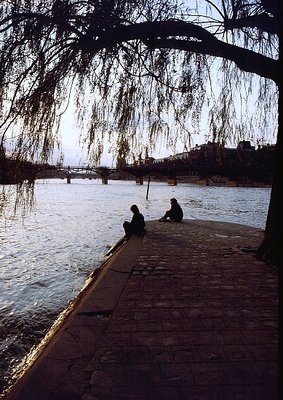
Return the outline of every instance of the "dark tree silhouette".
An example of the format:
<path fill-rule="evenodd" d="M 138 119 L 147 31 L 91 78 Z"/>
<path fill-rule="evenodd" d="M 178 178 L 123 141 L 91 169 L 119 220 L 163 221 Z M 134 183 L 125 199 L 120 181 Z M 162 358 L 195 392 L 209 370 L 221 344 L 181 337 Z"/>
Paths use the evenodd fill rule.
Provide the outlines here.
<path fill-rule="evenodd" d="M 117 156 L 129 154 L 134 148 L 139 155 L 143 146 L 150 150 L 163 138 L 167 144 L 181 138 L 190 140 L 192 132 L 198 132 L 203 107 L 209 101 L 209 124 L 212 141 L 225 141 L 243 138 L 257 128 L 260 132 L 259 141 L 269 126 L 276 128 L 277 101 L 282 92 L 282 82 L 279 72 L 279 21 L 282 12 L 277 0 L 206 0 L 202 2 L 169 0 L 130 1 L 100 0 L 81 1 L 69 0 L 11 0 L 0 4 L 1 66 L 0 72 L 1 102 L 1 149 L 4 154 L 8 151 L 18 158 L 48 158 L 58 143 L 58 131 L 62 114 L 74 96 L 78 120 L 88 133 L 84 139 L 91 157 L 98 160 L 102 153 L 105 138 L 114 143 L 113 150 Z M 280 261 L 279 246 L 280 228 L 279 165 L 277 163 L 264 239 L 259 251 L 259 256 L 276 264 Z M 248 103 L 256 91 L 258 96 L 258 112 L 246 119 L 244 101 Z M 281 148 L 281 113 L 277 138 L 277 158 Z"/>

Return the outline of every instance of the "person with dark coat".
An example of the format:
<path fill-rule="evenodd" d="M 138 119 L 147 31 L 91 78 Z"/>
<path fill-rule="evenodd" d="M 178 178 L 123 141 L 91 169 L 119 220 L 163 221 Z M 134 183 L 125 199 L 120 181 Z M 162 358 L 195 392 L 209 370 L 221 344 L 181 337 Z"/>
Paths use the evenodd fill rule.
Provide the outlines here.
<path fill-rule="evenodd" d="M 133 216 L 131 222 L 127 221 L 124 222 L 123 225 L 125 232 L 126 237 L 130 237 L 132 234 L 137 235 L 141 235 L 145 233 L 145 225 L 144 216 L 140 213 L 139 209 L 136 205 L 132 205 L 130 209 L 133 213 Z"/>
<path fill-rule="evenodd" d="M 161 218 L 160 217 L 159 221 L 163 222 L 167 221 L 167 218 L 175 222 L 181 222 L 183 218 L 183 212 L 181 207 L 175 198 L 171 198 L 173 199 L 170 199 L 171 206 L 170 210 L 166 211 L 165 215 Z"/>

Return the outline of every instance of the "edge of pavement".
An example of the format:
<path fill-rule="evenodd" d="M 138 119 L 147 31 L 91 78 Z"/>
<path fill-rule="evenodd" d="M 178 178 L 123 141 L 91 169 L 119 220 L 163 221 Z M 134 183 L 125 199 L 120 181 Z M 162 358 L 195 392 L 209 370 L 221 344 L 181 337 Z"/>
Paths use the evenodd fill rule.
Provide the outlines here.
<path fill-rule="evenodd" d="M 18 368 L 14 382 L 4 392 L 4 398 L 8 400 L 16 398 L 23 388 L 31 375 L 52 350 L 64 332 L 76 317 L 78 313 L 83 314 L 90 314 L 98 316 L 108 315 L 110 309 L 113 309 L 127 279 L 129 274 L 142 246 L 143 237 L 133 236 L 128 240 L 123 237 L 119 239 L 115 245 L 108 250 L 104 257 L 104 261 L 87 278 L 82 288 L 76 296 L 58 316 L 46 334 L 36 347 L 24 359 Z M 0 392 L 0 399 L 2 397 Z"/>

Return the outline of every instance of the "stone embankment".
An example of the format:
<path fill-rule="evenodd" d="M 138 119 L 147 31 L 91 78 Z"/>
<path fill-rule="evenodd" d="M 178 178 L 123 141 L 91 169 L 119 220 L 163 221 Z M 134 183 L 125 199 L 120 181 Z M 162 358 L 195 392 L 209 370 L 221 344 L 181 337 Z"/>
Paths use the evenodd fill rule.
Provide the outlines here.
<path fill-rule="evenodd" d="M 228 400 L 234 399 L 257 400 L 278 400 L 278 378 L 277 374 L 278 358 L 278 291 L 277 268 L 263 263 L 254 257 L 253 250 L 259 245 L 263 234 L 261 230 L 236 224 L 208 221 L 185 220 L 181 223 L 163 223 L 152 221 L 147 224 L 147 233 L 144 238 L 133 237 L 117 249 L 96 275 L 90 277 L 83 290 L 74 303 L 59 320 L 30 361 L 29 367 L 4 399 L 11 400 L 115 400 L 120 399 L 153 400 Z"/>

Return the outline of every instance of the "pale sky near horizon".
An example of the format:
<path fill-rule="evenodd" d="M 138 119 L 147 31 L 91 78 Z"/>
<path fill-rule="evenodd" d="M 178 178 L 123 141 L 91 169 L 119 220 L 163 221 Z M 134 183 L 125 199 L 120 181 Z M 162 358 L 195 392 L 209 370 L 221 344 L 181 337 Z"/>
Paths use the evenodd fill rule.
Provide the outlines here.
<path fill-rule="evenodd" d="M 82 150 L 82 146 L 79 144 L 80 132 L 76 126 L 74 118 L 69 114 L 67 113 L 62 122 L 60 130 L 62 142 L 62 149 L 64 156 L 63 165 L 80 165 L 89 163 L 86 152 Z M 192 147 L 206 143 L 209 132 L 208 128 L 202 128 L 200 134 L 194 134 L 192 137 L 193 140 Z M 115 167 L 115 161 L 112 155 L 107 152 L 107 143 L 104 143 L 106 150 L 101 159 L 100 165 L 111 167 Z M 156 158 L 162 158 L 174 154 L 174 150 L 163 147 L 156 150 L 156 151 L 148 155 Z M 177 146 L 175 153 L 180 153 L 186 151 L 184 148 L 184 144 L 180 142 Z M 276 140 L 271 138 L 266 142 L 270 144 L 275 144 Z M 56 154 L 51 162 L 57 163 Z M 252 146 L 257 144 L 251 141 Z"/>
<path fill-rule="evenodd" d="M 276 144 L 277 121 L 275 117 L 270 123 L 267 128 L 268 132 L 263 132 L 258 120 L 259 118 L 263 118 L 262 112 L 259 112 L 258 105 L 256 104 L 258 95 L 257 90 L 257 79 L 254 83 L 253 92 L 247 103 L 241 101 L 242 97 L 245 98 L 245 92 L 233 93 L 236 115 L 236 123 L 239 123 L 241 114 L 246 118 L 252 118 L 252 133 L 253 138 L 249 138 L 248 134 L 244 134 L 243 140 L 251 140 L 252 145 L 257 146 L 256 140 L 261 139 L 260 144 Z M 89 164 L 86 151 L 82 152 L 82 147 L 79 143 L 80 135 L 82 133 L 76 123 L 74 108 L 73 104 L 70 99 L 70 103 L 68 108 L 62 117 L 60 132 L 62 140 L 62 149 L 64 156 L 63 165 L 74 165 Z M 208 108 L 203 108 L 200 117 L 200 134 L 192 134 L 192 147 L 202 144 L 207 143 L 208 140 L 212 140 L 208 124 Z M 158 146 L 156 151 L 148 155 L 156 158 L 161 158 L 169 156 L 173 154 L 186 151 L 183 144 L 180 140 L 175 149 Z M 111 166 L 115 167 L 115 161 L 112 155 L 108 151 L 107 141 L 104 145 L 106 149 L 101 159 L 100 165 Z M 218 68 L 213 75 L 213 91 L 216 98 L 219 94 L 217 92 L 219 87 L 217 77 Z M 227 147 L 236 147 L 236 144 L 231 145 L 232 137 L 231 142 L 227 141 Z M 236 132 L 238 131 L 237 125 L 233 125 Z M 190 125 L 186 127 L 191 133 Z M 274 118 L 276 113 L 277 107 L 275 107 Z M 56 163 L 56 157 L 52 160 Z M 170 120 L 166 122 L 170 125 Z M 218 125 L 222 122 L 219 120 Z"/>
<path fill-rule="evenodd" d="M 82 152 L 82 147 L 79 143 L 81 130 L 76 126 L 75 114 L 73 106 L 71 104 L 62 117 L 60 132 L 62 140 L 62 149 L 64 156 L 63 165 L 80 165 L 89 163 L 87 156 L 86 151 Z M 236 99 L 235 108 L 240 115 L 244 106 L 245 115 L 250 115 L 255 123 L 253 127 L 255 131 L 251 134 L 254 136 L 254 141 L 248 137 L 243 138 L 246 140 L 251 140 L 251 144 L 255 146 L 257 145 L 256 140 L 262 137 L 263 141 L 261 144 L 276 144 L 276 137 L 274 133 L 277 131 L 277 120 L 270 121 L 268 128 L 271 132 L 262 132 L 262 128 L 258 133 L 257 119 L 260 114 L 256 104 L 256 100 L 248 102 L 248 105 L 242 104 Z M 208 122 L 207 111 L 202 111 L 200 127 L 200 134 L 192 134 L 192 147 L 202 144 L 207 143 L 208 140 L 212 140 L 209 129 Z M 175 151 L 171 148 L 162 147 L 158 146 L 157 150 L 149 155 L 155 158 L 161 158 L 169 156 L 175 153 L 185 152 L 184 145 L 180 140 Z M 100 165 L 115 167 L 115 161 L 112 155 L 107 152 L 108 147 L 107 143 L 103 143 L 106 149 L 101 159 Z M 227 142 L 227 147 L 236 147 L 236 145 L 231 145 L 231 143 Z M 56 155 L 52 161 L 56 164 Z M 237 93 L 235 93 L 233 97 L 237 98 Z M 256 98 L 256 89 L 255 92 L 255 100 Z"/>
<path fill-rule="evenodd" d="M 64 158 L 63 165 L 78 165 L 83 164 L 88 162 L 86 151 L 83 152 L 82 148 L 79 144 L 79 140 L 80 134 L 79 129 L 69 122 L 62 124 L 61 130 L 62 143 L 62 147 Z M 150 154 L 149 155 L 155 158 L 161 158 L 166 157 L 175 153 L 171 150 L 164 147 L 157 150 Z M 115 160 L 113 160 L 113 156 L 107 152 L 107 149 L 103 155 L 101 159 L 100 165 L 110 166 L 115 166 Z M 198 135 L 194 135 L 193 138 L 194 145 L 206 143 L 204 132 Z M 185 151 L 182 143 L 177 144 L 176 153 Z M 108 148 L 107 143 L 104 143 L 105 147 Z M 56 162 L 56 159 L 53 161 Z"/>
<path fill-rule="evenodd" d="M 63 127 L 64 133 L 62 131 L 62 149 L 64 154 L 64 158 L 63 165 L 77 165 L 81 164 L 88 163 L 86 152 L 82 152 L 82 147 L 78 144 L 79 140 L 79 132 L 76 133 L 77 130 Z M 155 158 L 161 158 L 166 157 L 174 153 L 165 147 L 159 151 L 158 150 L 149 155 Z M 113 166 L 115 165 L 115 160 L 113 160 L 112 155 L 106 152 L 102 157 L 100 165 Z M 196 135 L 195 134 L 194 139 L 195 145 L 205 143 L 204 134 Z M 184 150 L 181 144 L 177 148 L 177 152 L 183 152 Z"/>
<path fill-rule="evenodd" d="M 89 162 L 87 158 L 86 151 L 82 151 L 82 147 L 79 143 L 80 135 L 80 131 L 76 124 L 74 113 L 71 106 L 69 108 L 62 118 L 62 121 L 60 131 L 62 142 L 62 149 L 64 156 L 63 165 L 77 165 L 86 164 Z M 106 142 L 104 144 L 106 149 L 101 159 L 100 165 L 115 166 L 115 160 L 113 160 L 113 156 L 107 152 L 108 147 Z M 148 155 L 156 158 L 162 158 L 174 154 L 173 149 L 167 149 L 165 146 Z M 198 135 L 193 135 L 193 145 L 202 144 L 206 142 L 205 137 L 208 133 L 203 131 Z M 185 151 L 182 143 L 177 144 L 176 153 Z M 52 161 L 56 164 L 57 158 L 56 152 Z"/>

